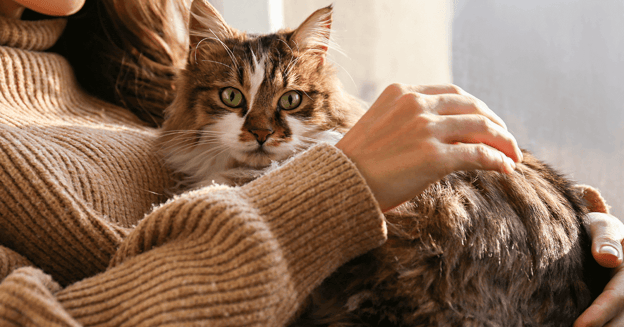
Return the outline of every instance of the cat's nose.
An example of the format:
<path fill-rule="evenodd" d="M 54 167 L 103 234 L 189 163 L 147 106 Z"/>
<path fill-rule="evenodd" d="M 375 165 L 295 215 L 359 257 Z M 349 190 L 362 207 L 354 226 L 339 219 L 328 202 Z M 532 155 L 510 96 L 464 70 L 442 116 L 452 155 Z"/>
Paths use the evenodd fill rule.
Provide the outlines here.
<path fill-rule="evenodd" d="M 272 133 L 273 135 L 273 130 L 271 129 L 249 129 L 249 131 L 253 134 L 260 145 L 262 145 L 268 138 Z"/>

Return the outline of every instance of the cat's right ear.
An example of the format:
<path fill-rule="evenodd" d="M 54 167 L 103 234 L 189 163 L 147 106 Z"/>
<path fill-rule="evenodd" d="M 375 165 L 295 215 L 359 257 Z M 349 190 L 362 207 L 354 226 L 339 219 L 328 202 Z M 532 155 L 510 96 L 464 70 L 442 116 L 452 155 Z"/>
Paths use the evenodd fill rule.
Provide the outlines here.
<path fill-rule="evenodd" d="M 308 51 L 318 56 L 320 65 L 324 64 L 325 57 L 329 46 L 332 21 L 333 5 L 329 5 L 316 11 L 311 15 L 296 29 L 291 37 L 291 41 L 296 48 L 300 51 Z"/>
<path fill-rule="evenodd" d="M 233 29 L 227 25 L 224 19 L 214 7 L 206 0 L 193 0 L 190 11 L 189 28 L 190 46 L 191 52 L 188 60 L 194 61 L 195 55 L 199 44 L 206 41 L 215 42 L 213 41 L 221 42 L 223 39 L 233 37 L 235 33 Z"/>

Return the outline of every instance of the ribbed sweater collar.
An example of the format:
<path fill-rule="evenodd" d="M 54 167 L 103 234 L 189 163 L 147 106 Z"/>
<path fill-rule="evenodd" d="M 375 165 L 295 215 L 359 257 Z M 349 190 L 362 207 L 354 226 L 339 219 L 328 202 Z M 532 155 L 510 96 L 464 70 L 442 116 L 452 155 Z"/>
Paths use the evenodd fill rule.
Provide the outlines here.
<path fill-rule="evenodd" d="M 25 21 L 0 17 L 0 45 L 29 50 L 41 51 L 48 49 L 56 43 L 62 32 L 66 24 L 66 20 L 61 18 L 56 19 L 33 21 Z"/>
<path fill-rule="evenodd" d="M 136 117 L 126 110 L 101 101 L 85 93 L 77 83 L 72 68 L 65 58 L 55 53 L 41 52 L 52 47 L 61 35 L 66 24 L 66 19 L 57 19 L 34 21 L 24 21 L 0 17 L 0 124 L 17 125 L 60 125 L 89 124 L 142 125 Z"/>

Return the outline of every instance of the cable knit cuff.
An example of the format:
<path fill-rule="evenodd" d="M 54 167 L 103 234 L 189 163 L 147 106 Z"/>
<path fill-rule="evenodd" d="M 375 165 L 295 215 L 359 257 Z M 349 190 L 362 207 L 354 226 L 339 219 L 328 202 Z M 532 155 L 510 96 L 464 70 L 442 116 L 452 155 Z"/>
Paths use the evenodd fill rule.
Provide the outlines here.
<path fill-rule="evenodd" d="M 289 264 L 290 275 L 296 287 L 302 287 L 298 292 L 305 295 L 326 276 L 319 273 L 337 269 L 340 265 L 356 256 L 381 245 L 386 239 L 386 227 L 383 215 L 366 183 L 353 163 L 340 150 L 330 145 L 322 144 L 316 146 L 282 166 L 279 171 L 275 171 L 243 187 L 244 191 L 265 218 L 275 237 L 281 245 L 286 260 Z"/>

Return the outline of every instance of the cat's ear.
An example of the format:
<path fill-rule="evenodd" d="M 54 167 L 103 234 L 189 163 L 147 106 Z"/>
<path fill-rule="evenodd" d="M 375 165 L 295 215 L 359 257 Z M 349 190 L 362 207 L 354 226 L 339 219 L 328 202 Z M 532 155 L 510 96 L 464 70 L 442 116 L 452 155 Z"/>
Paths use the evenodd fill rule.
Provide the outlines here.
<path fill-rule="evenodd" d="M 223 18 L 215 8 L 206 0 L 193 0 L 190 11 L 189 28 L 190 46 L 193 52 L 199 43 L 205 40 L 212 41 L 217 41 L 234 36 L 235 34 L 234 30 L 228 26 Z"/>
<path fill-rule="evenodd" d="M 330 36 L 332 20 L 333 4 L 316 11 L 311 15 L 296 29 L 291 37 L 291 43 L 300 51 L 311 51 L 320 58 L 323 65 L 330 40 Z"/>

